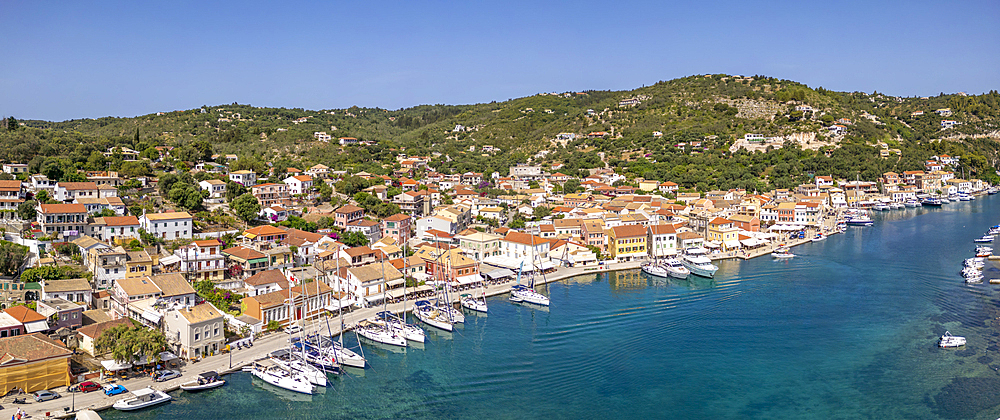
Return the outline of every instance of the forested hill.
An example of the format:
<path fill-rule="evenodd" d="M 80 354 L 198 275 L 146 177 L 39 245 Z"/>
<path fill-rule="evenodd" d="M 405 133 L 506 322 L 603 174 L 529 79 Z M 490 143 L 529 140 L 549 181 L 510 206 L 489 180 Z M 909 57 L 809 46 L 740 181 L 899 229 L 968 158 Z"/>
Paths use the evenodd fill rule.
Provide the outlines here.
<path fill-rule="evenodd" d="M 243 166 L 254 168 L 268 161 L 280 166 L 307 166 L 320 162 L 334 168 L 386 173 L 393 169 L 394 156 L 401 151 L 413 156 L 440 153 L 431 166 L 441 171 L 505 172 L 514 162 L 565 163 L 562 172 L 574 175 L 589 168 L 610 164 L 633 176 L 676 180 L 690 187 L 709 188 L 739 187 L 762 190 L 789 186 L 808 178 L 809 174 L 828 174 L 848 178 L 874 179 L 883 172 L 922 169 L 924 161 L 935 154 L 961 155 L 965 174 L 997 182 L 999 98 L 996 90 L 984 95 L 944 94 L 931 97 L 900 98 L 877 93 L 837 92 L 764 76 L 699 75 L 667 81 L 629 91 L 593 91 L 546 93 L 507 101 L 470 105 L 426 105 L 397 110 L 359 108 L 318 110 L 263 108 L 237 104 L 208 106 L 136 117 L 87 119 L 56 122 L 25 120 L 0 134 L 0 160 L 31 163 L 37 171 L 48 157 L 79 169 L 102 169 L 109 164 L 99 154 L 118 144 L 151 154 L 152 146 L 174 146 L 173 158 L 191 163 L 218 154 L 238 153 Z M 336 141 L 341 137 L 353 137 L 372 144 L 342 148 Z M 315 139 L 317 131 L 332 135 L 330 143 Z M 763 137 L 746 142 L 747 133 Z"/>

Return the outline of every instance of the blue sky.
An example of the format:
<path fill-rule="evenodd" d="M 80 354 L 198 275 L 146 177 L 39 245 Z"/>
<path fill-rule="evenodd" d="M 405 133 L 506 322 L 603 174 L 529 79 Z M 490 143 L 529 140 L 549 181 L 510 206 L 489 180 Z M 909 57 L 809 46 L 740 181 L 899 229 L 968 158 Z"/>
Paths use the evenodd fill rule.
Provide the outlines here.
<path fill-rule="evenodd" d="M 365 106 L 395 109 L 423 104 L 458 104 L 500 101 L 549 91 L 622 90 L 689 75 L 707 73 L 762 74 L 841 91 L 877 91 L 893 95 L 918 96 L 957 92 L 981 93 L 1000 88 L 1000 3 L 995 0 L 956 2 L 911 1 L 907 2 L 697 1 L 678 2 L 510 1 L 217 2 L 49 2 L 6 0 L 0 3 L 0 33 L 5 57 L 0 61 L 0 116 L 52 120 L 136 115 L 230 103 L 317 109 Z"/>

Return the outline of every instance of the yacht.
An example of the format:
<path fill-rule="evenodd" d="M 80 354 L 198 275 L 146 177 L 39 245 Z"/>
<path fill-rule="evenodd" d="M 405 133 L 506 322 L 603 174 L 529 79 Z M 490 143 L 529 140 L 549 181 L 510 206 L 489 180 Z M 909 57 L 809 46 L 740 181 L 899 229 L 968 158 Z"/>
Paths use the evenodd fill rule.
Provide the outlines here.
<path fill-rule="evenodd" d="M 707 257 L 707 251 L 703 248 L 693 248 L 686 251 L 685 255 L 681 259 L 682 264 L 692 273 L 699 276 L 710 278 L 714 277 L 715 272 L 718 270 L 718 267 L 711 263 L 711 259 Z"/>
<path fill-rule="evenodd" d="M 304 376 L 275 365 L 275 366 L 266 367 L 255 362 L 253 366 L 244 367 L 244 371 L 249 371 L 254 376 L 272 385 L 291 391 L 305 394 L 312 395 L 315 390 L 315 386 Z"/>
<path fill-rule="evenodd" d="M 670 277 L 674 277 L 680 279 L 686 279 L 690 275 L 690 271 L 685 267 L 679 259 L 675 258 L 667 258 L 663 263 L 663 265 L 666 269 Z"/>
<path fill-rule="evenodd" d="M 269 354 L 269 359 L 275 364 L 287 370 L 298 373 L 306 377 L 312 384 L 323 387 L 327 386 L 327 375 L 325 371 L 304 360 L 302 354 L 297 352 L 292 352 L 287 349 L 280 349 L 274 351 Z"/>
<path fill-rule="evenodd" d="M 963 265 L 966 267 L 981 268 L 985 266 L 985 258 L 979 257 L 967 258 L 969 259 L 964 260 Z"/>
<path fill-rule="evenodd" d="M 368 320 L 376 324 L 384 323 L 395 329 L 402 334 L 404 338 L 408 340 L 422 343 L 425 342 L 425 333 L 423 329 L 416 325 L 406 323 L 403 319 L 388 311 L 384 311 L 376 314 L 376 316 Z"/>
<path fill-rule="evenodd" d="M 953 336 L 949 331 L 946 331 L 944 335 L 940 338 L 939 347 L 946 348 L 951 348 L 963 346 L 966 344 L 966 337 Z"/>
<path fill-rule="evenodd" d="M 367 320 L 363 320 L 357 325 L 354 330 L 358 335 L 367 339 L 375 342 L 394 346 L 407 347 L 406 339 L 401 334 L 397 334 L 396 330 L 385 323 L 377 324 Z"/>
<path fill-rule="evenodd" d="M 920 207 L 921 203 L 918 201 L 914 199 L 909 199 L 904 202 L 905 207 L 913 208 Z"/>
<path fill-rule="evenodd" d="M 865 213 L 861 213 L 854 216 L 848 217 L 846 220 L 846 224 L 852 226 L 872 226 L 874 223 L 870 217 Z"/>
<path fill-rule="evenodd" d="M 464 313 L 460 310 L 456 309 L 453 305 L 449 303 L 445 303 L 441 300 L 438 300 L 437 303 L 436 308 L 447 316 L 449 316 L 453 323 L 465 323 L 465 317 Z"/>
<path fill-rule="evenodd" d="M 777 259 L 784 259 L 791 258 L 795 256 L 787 247 L 779 247 L 770 254 Z"/>
<path fill-rule="evenodd" d="M 454 322 L 444 313 L 441 312 L 427 300 L 420 300 L 415 303 L 415 307 L 413 313 L 419 320 L 433 327 L 448 331 L 453 331 L 453 326 Z"/>
<path fill-rule="evenodd" d="M 974 239 L 975 244 L 976 243 L 992 243 L 994 239 L 994 235 L 985 235 L 980 238 Z"/>
<path fill-rule="evenodd" d="M 897 202 L 893 202 L 889 204 L 891 209 L 901 209 L 905 208 L 905 205 L 901 203 Z"/>
<path fill-rule="evenodd" d="M 879 203 L 875 205 L 874 204 L 873 209 L 879 211 L 887 211 L 891 210 L 891 208 L 888 204 L 884 203 Z"/>
<path fill-rule="evenodd" d="M 162 391 L 154 389 L 150 387 L 146 387 L 132 392 L 132 397 L 122 399 L 114 403 L 112 407 L 120 411 L 132 411 L 152 406 L 170 401 L 173 398 L 168 394 Z"/>
<path fill-rule="evenodd" d="M 522 302 L 530 303 L 538 305 L 549 306 L 550 302 L 548 297 L 537 292 L 532 288 L 525 285 L 518 284 L 511 287 L 511 295 L 509 299 L 513 302 L 521 303 Z"/>
<path fill-rule="evenodd" d="M 939 207 L 943 204 L 941 200 L 937 198 L 932 197 L 928 197 L 921 201 L 922 206 L 928 206 Z"/>
<path fill-rule="evenodd" d="M 641 265 L 641 269 L 643 272 L 652 276 L 657 277 L 666 278 L 669 274 L 666 268 L 662 265 L 656 262 L 647 262 Z"/>
<path fill-rule="evenodd" d="M 307 337 L 306 343 L 309 347 L 314 349 L 324 355 L 324 357 L 334 360 L 343 365 L 358 368 L 364 368 L 366 364 L 366 359 L 350 349 L 345 347 L 339 342 L 328 336 L 314 335 Z"/>
<path fill-rule="evenodd" d="M 462 307 L 473 311 L 478 312 L 484 313 L 488 312 L 488 307 L 484 296 L 481 298 L 477 298 L 471 294 L 462 294 L 460 301 Z"/>
<path fill-rule="evenodd" d="M 991 256 L 993 251 L 993 248 L 986 246 L 978 246 L 976 249 L 976 257 L 981 257 L 985 258 Z"/>
<path fill-rule="evenodd" d="M 181 384 L 180 389 L 189 392 L 193 392 L 210 389 L 222 386 L 226 384 L 226 382 L 216 371 L 210 371 L 199 374 L 199 377 L 195 380 Z"/>
<path fill-rule="evenodd" d="M 971 195 L 965 194 L 960 194 L 959 193 L 958 198 L 960 201 L 969 201 L 973 200 L 973 197 Z"/>

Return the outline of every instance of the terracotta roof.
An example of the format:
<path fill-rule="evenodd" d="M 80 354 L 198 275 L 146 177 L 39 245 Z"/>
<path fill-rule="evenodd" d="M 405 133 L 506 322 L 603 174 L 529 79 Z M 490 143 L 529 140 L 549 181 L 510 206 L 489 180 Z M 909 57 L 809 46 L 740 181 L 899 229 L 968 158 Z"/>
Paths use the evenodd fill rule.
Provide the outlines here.
<path fill-rule="evenodd" d="M 51 339 L 40 333 L 9 337 L 0 341 L 0 352 L 3 356 L 0 359 L 0 366 L 15 365 L 35 361 L 55 358 L 70 357 L 73 353 L 62 344 L 56 341 Z"/>
<path fill-rule="evenodd" d="M 288 282 L 286 277 L 279 271 L 281 270 L 267 270 L 256 274 L 243 281 L 248 285 L 255 286 L 260 286 L 268 284 L 277 284 L 280 289 L 288 289 Z"/>
<path fill-rule="evenodd" d="M 219 240 L 215 239 L 210 239 L 212 240 L 207 240 L 193 241 L 192 243 L 200 247 L 207 247 L 216 246 L 220 245 L 220 244 Z"/>
<path fill-rule="evenodd" d="M 685 232 L 682 232 L 678 234 L 678 239 L 683 240 L 702 238 L 703 240 L 703 236 L 697 233 L 689 231 Z"/>
<path fill-rule="evenodd" d="M 98 189 L 96 182 L 58 182 L 57 185 L 58 187 L 63 188 L 67 190 L 94 190 Z"/>
<path fill-rule="evenodd" d="M 360 207 L 352 205 L 345 205 L 335 210 L 335 213 L 343 214 L 356 212 L 359 211 L 363 211 L 364 209 Z"/>
<path fill-rule="evenodd" d="M 40 321 L 48 319 L 46 317 L 25 306 L 19 305 L 17 306 L 13 306 L 3 311 L 12 316 L 20 322 L 25 323 Z"/>
<path fill-rule="evenodd" d="M 656 235 L 665 234 L 672 234 L 676 233 L 674 226 L 669 224 L 662 224 L 658 225 L 654 225 L 649 228 L 652 234 Z"/>
<path fill-rule="evenodd" d="M 0 191 L 20 191 L 22 185 L 21 181 L 15 180 L 0 180 Z"/>
<path fill-rule="evenodd" d="M 513 231 L 508 231 L 506 235 L 503 239 L 504 241 L 518 243 L 531 246 L 532 245 L 536 246 L 548 242 L 545 239 L 529 234 Z"/>
<path fill-rule="evenodd" d="M 621 226 L 617 226 L 612 228 L 616 238 L 634 237 L 645 236 L 647 232 L 647 228 L 641 225 L 623 225 Z"/>
<path fill-rule="evenodd" d="M 728 224 L 733 223 L 733 222 L 727 219 L 721 217 L 717 217 L 710 222 L 708 223 L 718 225 L 724 224 Z"/>
<path fill-rule="evenodd" d="M 293 178 L 299 181 L 304 182 L 312 181 L 312 177 L 308 175 L 297 175 L 299 176 L 294 176 Z"/>
<path fill-rule="evenodd" d="M 94 339 L 98 338 L 104 331 L 117 326 L 124 325 L 133 326 L 132 322 L 127 318 L 122 318 L 118 319 L 85 326 L 78 329 L 77 333 Z"/>
<path fill-rule="evenodd" d="M 82 204 L 40 204 L 41 213 L 45 214 L 66 213 L 87 213 L 86 207 Z"/>
<path fill-rule="evenodd" d="M 357 247 L 347 248 L 345 251 L 348 255 L 352 257 L 370 254 L 374 252 L 372 249 L 367 246 L 361 246 Z"/>
<path fill-rule="evenodd" d="M 252 235 L 257 237 L 261 236 L 282 235 L 287 235 L 287 232 L 285 230 L 269 225 L 260 226 L 245 230 L 243 235 Z"/>
<path fill-rule="evenodd" d="M 265 258 L 266 255 L 257 251 L 253 249 L 240 246 L 227 249 L 221 251 L 222 253 L 238 258 L 246 260 L 256 259 L 261 258 Z"/>
<path fill-rule="evenodd" d="M 103 220 L 106 226 L 135 226 L 139 225 L 139 219 L 135 216 L 123 216 L 119 217 L 103 217 Z"/>
<path fill-rule="evenodd" d="M 254 300 L 260 303 L 261 309 L 267 309 L 273 307 L 284 305 L 285 299 L 289 298 L 289 291 L 286 289 L 255 296 L 244 298 L 244 300 Z"/>

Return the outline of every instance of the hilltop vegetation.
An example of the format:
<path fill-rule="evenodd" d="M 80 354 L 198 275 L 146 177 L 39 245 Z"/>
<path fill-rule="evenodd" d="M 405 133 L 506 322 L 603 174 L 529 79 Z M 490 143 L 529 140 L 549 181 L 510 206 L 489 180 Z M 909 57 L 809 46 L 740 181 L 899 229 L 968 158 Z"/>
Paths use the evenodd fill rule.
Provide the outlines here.
<path fill-rule="evenodd" d="M 397 153 L 437 156 L 430 166 L 440 171 L 506 172 L 510 165 L 526 162 L 565 164 L 564 174 L 581 175 L 588 169 L 607 165 L 623 168 L 626 175 L 673 180 L 686 187 L 768 189 L 793 185 L 813 173 L 872 180 L 883 172 L 922 169 L 924 160 L 941 153 L 961 156 L 966 175 L 997 182 L 999 97 L 996 91 L 981 95 L 944 94 L 925 98 L 898 98 L 877 93 L 837 92 L 764 76 L 709 75 L 680 78 L 629 91 L 594 91 L 541 94 L 507 101 L 470 105 L 426 105 L 397 110 L 362 108 L 319 110 L 264 108 L 238 104 L 213 106 L 127 118 L 101 118 L 54 122 L 27 120 L 0 134 L 0 160 L 31 163 L 33 171 L 57 168 L 70 177 L 73 169 L 116 169 L 138 174 L 188 165 L 216 154 L 238 154 L 241 167 L 261 171 L 269 161 L 280 169 L 323 163 L 333 168 L 384 174 L 393 170 Z M 129 147 L 155 158 L 155 146 L 173 146 L 172 157 L 184 163 L 166 161 L 154 169 L 100 155 L 115 146 Z M 740 149 L 740 142 L 748 132 L 772 139 L 756 153 Z M 373 144 L 341 147 L 337 142 L 338 137 L 353 137 Z M 314 132 L 325 132 L 334 138 L 329 143 L 314 139 Z M 880 149 L 899 149 L 899 155 L 879 156 Z M 941 120 L 954 120 L 957 125 L 943 130 Z M 835 123 L 845 127 L 834 136 L 829 129 Z M 557 140 L 558 133 L 575 133 L 563 139 Z M 499 150 L 484 152 L 485 145 Z"/>

